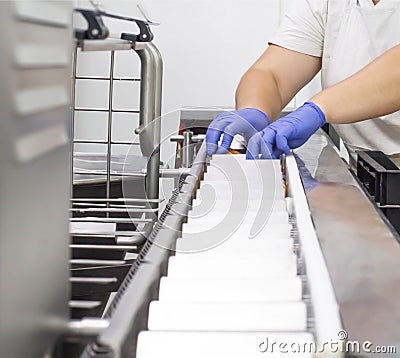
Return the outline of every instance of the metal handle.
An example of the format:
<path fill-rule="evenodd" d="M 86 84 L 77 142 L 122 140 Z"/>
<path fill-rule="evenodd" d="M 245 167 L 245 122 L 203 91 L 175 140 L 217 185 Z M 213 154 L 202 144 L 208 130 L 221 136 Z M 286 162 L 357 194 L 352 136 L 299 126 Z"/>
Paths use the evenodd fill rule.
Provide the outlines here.
<path fill-rule="evenodd" d="M 202 142 L 205 138 L 205 135 L 193 135 L 193 132 L 190 130 L 185 130 L 182 135 L 178 135 L 170 137 L 170 141 L 173 142 L 183 143 L 182 150 L 182 165 L 184 168 L 188 168 L 192 165 L 194 158 L 194 148 L 195 150 L 194 143 Z"/>
<path fill-rule="evenodd" d="M 152 199 L 158 198 L 159 194 L 159 178 L 160 156 L 161 126 L 160 120 L 161 116 L 162 81 L 163 71 L 163 64 L 161 55 L 156 46 L 152 43 L 135 43 L 132 48 L 139 56 L 141 63 L 141 76 L 140 101 L 140 113 L 139 117 L 140 123 L 140 129 L 139 134 L 141 150 L 143 155 L 149 158 L 147 166 L 146 187 L 147 198 Z"/>

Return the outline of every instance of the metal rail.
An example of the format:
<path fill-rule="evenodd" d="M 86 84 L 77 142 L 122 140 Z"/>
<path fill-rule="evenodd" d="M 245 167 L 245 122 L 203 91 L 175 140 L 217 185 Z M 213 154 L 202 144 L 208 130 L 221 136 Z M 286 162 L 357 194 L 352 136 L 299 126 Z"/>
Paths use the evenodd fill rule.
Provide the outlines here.
<path fill-rule="evenodd" d="M 148 157 L 146 187 L 147 197 L 152 200 L 159 197 L 159 179 L 160 157 L 161 127 L 161 109 L 162 87 L 163 66 L 161 54 L 153 43 L 135 43 L 133 48 L 137 53 L 141 62 L 141 78 L 146 80 L 141 80 L 140 97 L 140 125 L 137 131 L 139 135 L 141 150 L 144 156 Z"/>

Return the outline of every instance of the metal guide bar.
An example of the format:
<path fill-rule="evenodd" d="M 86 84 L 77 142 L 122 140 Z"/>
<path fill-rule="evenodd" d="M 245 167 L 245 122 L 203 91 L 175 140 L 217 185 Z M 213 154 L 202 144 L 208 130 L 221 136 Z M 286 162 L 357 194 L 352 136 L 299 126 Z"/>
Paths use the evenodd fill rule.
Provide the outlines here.
<path fill-rule="evenodd" d="M 75 107 L 75 111 L 84 112 L 104 112 L 109 113 L 110 111 L 109 109 L 91 108 L 81 108 L 77 107 L 76 109 Z M 124 110 L 115 109 L 111 109 L 111 112 L 116 113 L 128 113 L 139 114 L 140 112 L 140 110 L 128 110 L 124 109 Z"/>
<path fill-rule="evenodd" d="M 73 222 L 88 222 L 109 223 L 119 223 L 123 224 L 140 223 L 148 223 L 152 221 L 151 219 L 138 219 L 134 218 L 132 219 L 116 218 L 112 218 L 92 217 L 86 217 L 82 218 L 76 217 L 78 218 L 71 218 L 70 221 Z"/>
<path fill-rule="evenodd" d="M 146 173 L 138 173 L 140 172 L 134 173 L 122 173 L 114 172 L 110 174 L 110 177 L 146 177 Z M 75 171 L 75 174 L 80 174 L 93 175 L 104 176 L 108 173 L 106 171 L 102 171 L 96 170 L 98 171 L 88 170 L 83 170 L 85 171 L 79 170 L 81 171 Z"/>
<path fill-rule="evenodd" d="M 108 117 L 108 124 L 107 139 L 108 143 L 107 154 L 107 173 L 106 190 L 106 194 L 107 198 L 110 198 L 111 186 L 111 153 L 112 147 L 111 143 L 112 137 L 112 122 L 113 118 L 112 114 L 113 102 L 113 97 L 114 81 L 113 81 L 115 62 L 115 51 L 111 51 L 110 71 L 109 90 L 109 95 L 108 110 L 109 108 Z M 108 216 L 110 214 L 107 214 L 107 218 Z"/>
<path fill-rule="evenodd" d="M 142 203 L 147 203 L 149 202 L 154 203 L 158 203 L 164 201 L 162 198 L 162 200 L 154 199 L 150 199 L 130 198 L 90 198 L 90 203 L 98 202 L 127 203 L 137 202 Z M 74 202 L 85 202 L 89 200 L 85 198 L 84 198 L 72 198 L 71 201 Z"/>
<path fill-rule="evenodd" d="M 296 217 L 299 240 L 302 249 L 301 254 L 302 264 L 307 271 L 309 295 L 312 305 L 314 321 L 309 319 L 310 326 L 315 327 L 315 334 L 318 347 L 325 349 L 324 343 L 333 337 L 337 337 L 337 333 L 342 329 L 338 306 L 333 289 L 332 284 L 315 230 L 311 217 L 309 208 L 295 158 L 292 156 L 285 157 L 285 174 L 289 189 L 289 195 L 293 199 L 294 215 Z M 339 350 L 335 352 L 329 351 L 331 357 L 343 357 L 342 351 Z"/>
<path fill-rule="evenodd" d="M 108 141 L 94 140 L 80 140 L 78 139 L 74 141 L 77 144 L 109 144 L 109 142 Z M 111 141 L 111 145 L 115 144 L 116 145 L 129 145 L 127 146 L 135 145 L 139 145 L 139 143 L 135 143 L 118 141 Z"/>
<path fill-rule="evenodd" d="M 88 76 L 76 76 L 75 79 L 78 80 L 92 80 L 107 81 L 111 79 L 108 77 L 104 77 L 92 76 L 94 77 Z M 139 78 L 129 78 L 121 77 L 123 78 L 114 77 L 113 80 L 116 81 L 136 82 L 140 82 L 142 80 Z"/>
<path fill-rule="evenodd" d="M 165 209 L 151 234 L 149 239 L 122 283 L 112 303 L 104 317 L 110 320 L 110 326 L 99 335 L 97 342 L 86 347 L 82 357 L 95 357 L 105 351 L 112 352 L 116 357 L 135 356 L 137 334 L 139 329 L 146 329 L 139 325 L 131 326 L 138 322 L 146 322 L 148 304 L 155 297 L 160 277 L 165 273 L 169 252 L 165 247 L 173 249 L 180 230 L 185 212 L 181 207 L 181 202 L 186 202 L 188 198 L 193 198 L 198 182 L 201 178 L 206 162 L 205 142 L 201 147 L 194 163 L 187 178 L 193 178 L 193 180 L 180 179 L 178 187 L 174 191 Z M 178 205 L 180 210 L 173 210 L 174 205 Z M 173 212 L 179 212 L 183 215 L 174 215 Z M 121 317 L 130 318 L 121 321 Z M 190 205 L 186 205 L 187 211 Z"/>

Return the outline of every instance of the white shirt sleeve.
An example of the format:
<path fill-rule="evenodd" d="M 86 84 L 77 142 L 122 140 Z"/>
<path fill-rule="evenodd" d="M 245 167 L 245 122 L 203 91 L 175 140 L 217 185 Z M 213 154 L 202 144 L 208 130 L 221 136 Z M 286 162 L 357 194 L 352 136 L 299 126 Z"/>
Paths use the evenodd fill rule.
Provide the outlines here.
<path fill-rule="evenodd" d="M 284 17 L 278 33 L 269 41 L 269 43 L 295 51 L 318 57 L 322 57 L 323 51 L 327 12 L 327 6 L 328 0 L 293 0 L 291 7 Z"/>

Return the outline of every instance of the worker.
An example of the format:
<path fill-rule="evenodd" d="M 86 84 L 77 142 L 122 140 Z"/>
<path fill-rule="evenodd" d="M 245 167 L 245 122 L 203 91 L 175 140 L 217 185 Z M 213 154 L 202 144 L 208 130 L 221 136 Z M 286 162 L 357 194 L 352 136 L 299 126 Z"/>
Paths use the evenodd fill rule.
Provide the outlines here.
<path fill-rule="evenodd" d="M 290 150 L 298 147 L 306 142 L 312 134 L 326 122 L 340 124 L 356 123 L 375 117 L 391 114 L 400 110 L 400 44 L 386 52 L 356 74 L 337 84 L 324 90 L 313 97 L 301 107 L 290 114 L 277 120 L 249 139 L 247 156 L 254 159 L 261 151 L 264 158 L 275 158 L 283 153 L 289 154 Z M 400 157 L 394 156 L 393 161 L 400 165 Z"/>
<path fill-rule="evenodd" d="M 389 111 L 380 111 L 370 108 L 385 96 L 381 88 L 379 71 L 374 68 L 382 62 L 384 67 L 386 62 L 392 67 L 380 71 L 395 71 L 396 67 L 391 60 L 379 58 L 371 69 L 377 72 L 378 81 L 367 81 L 365 72 L 360 72 L 358 76 L 359 93 L 351 91 L 349 82 L 316 96 L 289 116 L 276 120 L 279 113 L 302 88 L 321 70 L 322 88 L 326 89 L 352 76 L 385 52 L 400 43 L 400 0 L 294 0 L 291 8 L 285 16 L 280 29 L 265 52 L 245 74 L 240 81 L 236 94 L 236 110 L 220 114 L 210 125 L 206 137 L 208 154 L 213 155 L 222 134 L 222 143 L 217 153 L 225 153 L 230 146 L 234 135 L 242 134 L 248 142 L 252 136 L 257 135 L 250 143 L 248 157 L 254 157 L 258 144 L 265 143 L 264 157 L 273 157 L 303 144 L 326 120 L 332 124 L 342 139 L 350 154 L 350 159 L 354 161 L 356 150 L 380 150 L 395 159 L 400 158 L 400 114 L 396 113 L 383 117 L 375 117 L 399 108 L 389 105 Z M 368 94 L 374 92 L 367 101 L 371 101 L 367 114 L 361 110 L 358 116 L 354 114 L 357 104 L 348 104 L 353 100 Z M 326 99 L 333 93 L 335 97 L 327 108 Z M 339 93 L 347 89 L 352 97 Z M 334 107 L 337 112 L 330 112 Z M 367 117 L 371 119 L 362 122 Z M 393 53 L 399 50 L 395 48 Z"/>

